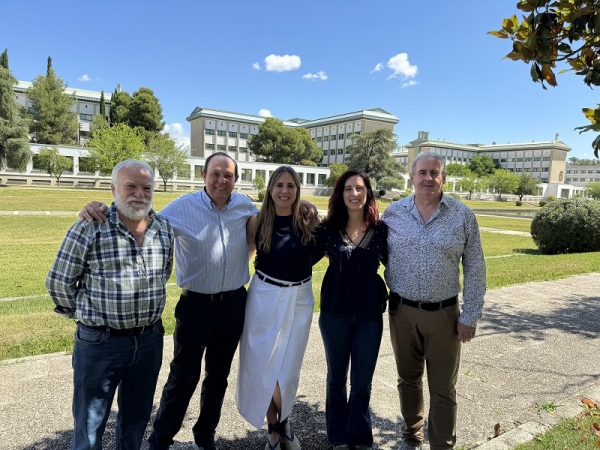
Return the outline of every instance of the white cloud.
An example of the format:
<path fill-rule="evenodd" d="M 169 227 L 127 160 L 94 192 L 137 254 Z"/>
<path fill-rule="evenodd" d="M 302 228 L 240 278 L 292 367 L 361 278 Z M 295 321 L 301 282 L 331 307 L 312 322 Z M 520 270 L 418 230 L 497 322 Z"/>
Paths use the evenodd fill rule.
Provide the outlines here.
<path fill-rule="evenodd" d="M 85 74 L 78 78 L 78 81 L 83 82 L 87 82 L 92 81 L 92 78 L 90 77 L 86 74 Z"/>
<path fill-rule="evenodd" d="M 190 148 L 190 139 L 189 132 L 185 131 L 181 123 L 174 122 L 170 124 L 166 124 L 163 131 L 165 133 L 169 133 L 170 137 L 176 142 L 180 145 Z"/>
<path fill-rule="evenodd" d="M 277 55 L 271 54 L 264 59 L 266 71 L 282 72 L 286 71 L 297 70 L 301 65 L 301 60 L 299 56 L 295 55 Z"/>
<path fill-rule="evenodd" d="M 386 64 L 394 73 L 389 78 L 414 78 L 417 73 L 417 66 L 411 66 L 408 60 L 408 55 L 405 53 L 400 53 L 390 58 Z"/>
<path fill-rule="evenodd" d="M 260 64 L 257 62 L 256 62 L 252 65 L 253 69 L 258 70 L 260 70 Z"/>
<path fill-rule="evenodd" d="M 383 67 L 383 63 L 378 63 L 373 69 L 370 73 L 378 72 L 382 70 L 384 66 Z"/>
<path fill-rule="evenodd" d="M 272 117 L 270 110 L 266 109 L 261 109 L 258 114 L 263 117 Z"/>
<path fill-rule="evenodd" d="M 398 78 L 403 81 L 402 87 L 409 87 L 418 84 L 416 81 L 412 80 L 417 75 L 418 69 L 416 65 L 411 65 L 408 59 L 408 53 L 400 53 L 391 57 L 390 57 L 387 63 L 378 63 L 370 73 L 378 72 L 386 68 L 392 71 L 392 74 L 388 76 L 388 79 Z"/>
<path fill-rule="evenodd" d="M 301 78 L 314 81 L 319 80 L 324 81 L 328 79 L 324 71 L 320 71 L 314 74 L 309 72 Z"/>

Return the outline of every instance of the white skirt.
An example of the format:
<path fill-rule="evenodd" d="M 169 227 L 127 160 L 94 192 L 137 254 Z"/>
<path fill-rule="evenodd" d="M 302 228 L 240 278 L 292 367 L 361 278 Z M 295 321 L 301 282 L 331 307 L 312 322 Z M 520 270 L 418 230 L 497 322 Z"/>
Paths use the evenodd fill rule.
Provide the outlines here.
<path fill-rule="evenodd" d="M 252 425 L 259 429 L 263 426 L 266 414 L 277 383 L 279 383 L 282 400 L 281 419 L 287 418 L 291 412 L 299 384 L 300 371 L 308 340 L 312 319 L 314 303 L 311 280 L 299 286 L 281 288 L 261 280 L 255 275 L 252 279 L 248 292 L 244 327 L 240 342 L 239 353 L 239 366 L 235 398 L 239 413 Z"/>

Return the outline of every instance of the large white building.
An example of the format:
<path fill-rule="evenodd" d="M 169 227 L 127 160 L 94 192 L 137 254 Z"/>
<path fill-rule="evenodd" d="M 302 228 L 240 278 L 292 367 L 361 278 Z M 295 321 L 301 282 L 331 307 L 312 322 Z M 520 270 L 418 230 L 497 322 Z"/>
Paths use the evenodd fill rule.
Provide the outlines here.
<path fill-rule="evenodd" d="M 575 186 L 584 186 L 591 182 L 600 182 L 600 164 L 596 165 L 566 165 L 566 182 Z"/>

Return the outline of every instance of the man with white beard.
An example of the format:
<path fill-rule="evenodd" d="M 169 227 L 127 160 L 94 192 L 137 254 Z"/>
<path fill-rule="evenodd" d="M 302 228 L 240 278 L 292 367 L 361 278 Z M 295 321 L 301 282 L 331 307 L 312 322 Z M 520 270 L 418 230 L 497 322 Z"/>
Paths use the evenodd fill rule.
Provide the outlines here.
<path fill-rule="evenodd" d="M 118 389 L 118 412 L 116 420 L 116 450 L 140 450 L 146 427 L 150 417 L 157 380 L 162 360 L 164 330 L 161 317 L 166 301 L 166 284 L 171 274 L 173 263 L 174 234 L 169 222 L 151 209 L 154 184 L 154 172 L 147 163 L 128 159 L 113 168 L 111 189 L 115 200 L 107 212 L 107 219 L 104 223 L 77 221 L 68 231 L 46 280 L 46 286 L 56 306 L 56 312 L 76 321 L 75 342 L 72 358 L 74 387 L 73 402 L 74 430 L 71 450 L 102 449 L 102 438 L 115 393 Z"/>

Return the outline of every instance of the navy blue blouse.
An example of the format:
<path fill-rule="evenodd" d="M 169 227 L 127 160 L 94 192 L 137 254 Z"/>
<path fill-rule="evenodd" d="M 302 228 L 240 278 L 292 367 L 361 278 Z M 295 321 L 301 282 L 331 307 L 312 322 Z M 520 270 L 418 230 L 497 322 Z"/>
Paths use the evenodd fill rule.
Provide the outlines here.
<path fill-rule="evenodd" d="M 377 272 L 380 262 L 387 263 L 387 225 L 383 222 L 379 221 L 372 231 L 372 235 L 368 245 L 364 246 L 365 242 L 368 238 L 369 230 L 364 236 L 360 245 L 354 246 L 344 232 L 337 231 L 327 222 L 322 223 L 317 230 L 317 247 L 326 252 L 329 259 L 329 264 L 321 287 L 321 311 L 329 313 L 347 313 L 374 316 L 382 313 L 385 291 L 385 284 Z"/>

